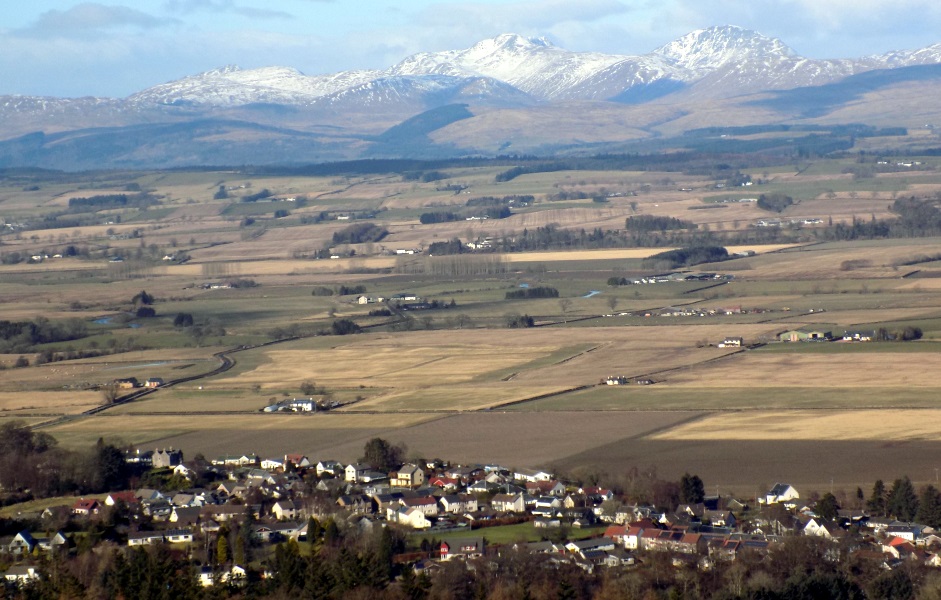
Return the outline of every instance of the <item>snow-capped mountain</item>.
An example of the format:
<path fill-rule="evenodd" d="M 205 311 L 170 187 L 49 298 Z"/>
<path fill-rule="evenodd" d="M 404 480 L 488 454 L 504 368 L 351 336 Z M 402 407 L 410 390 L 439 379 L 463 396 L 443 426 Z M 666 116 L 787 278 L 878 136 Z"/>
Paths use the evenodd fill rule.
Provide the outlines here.
<path fill-rule="evenodd" d="M 94 129 L 93 136 L 110 129 L 142 125 L 134 139 L 146 140 L 160 126 L 178 136 L 180 130 L 162 126 L 191 124 L 194 143 L 213 160 L 216 135 L 207 132 L 234 127 L 230 137 L 258 140 L 272 131 L 307 145 L 313 138 L 330 151 L 313 150 L 303 156 L 354 157 L 375 136 L 424 112 L 457 104 L 468 105 L 459 128 L 481 137 L 494 136 L 500 148 L 530 134 L 528 128 L 543 128 L 533 116 L 571 110 L 578 120 L 602 119 L 601 131 L 610 118 L 619 123 L 638 123 L 652 135 L 723 124 L 752 124 L 752 119 L 765 118 L 777 123 L 827 115 L 836 108 L 833 98 L 859 98 L 871 90 L 907 82 L 906 97 L 911 97 L 912 82 L 921 84 L 925 100 L 916 106 L 934 106 L 934 93 L 941 85 L 941 44 L 854 59 L 819 60 L 802 57 L 780 40 L 731 25 L 694 31 L 643 55 L 568 51 L 545 39 L 505 34 L 481 41 L 465 49 L 416 53 L 383 70 L 356 70 L 310 76 L 293 68 L 278 66 L 250 69 L 228 66 L 157 85 L 122 99 L 0 96 L 0 141 L 38 132 L 55 135 Z M 860 113 L 886 125 L 905 124 L 912 113 L 894 105 Z M 34 135 L 9 153 L 18 160 L 45 152 L 42 135 Z M 808 93 L 821 86 L 843 86 L 829 95 Z M 459 115 L 447 110 L 431 119 L 442 128 L 449 127 L 442 115 Z M 625 105 L 645 105 L 643 109 L 626 118 Z M 93 142 L 93 138 L 70 138 L 76 147 Z M 64 165 L 73 159 L 59 145 Z M 117 134 L 102 146 L 128 139 Z M 593 103 L 590 108 L 570 107 L 568 103 Z M 761 117 L 743 116 L 743 112 L 762 110 Z M 829 98 L 823 108 L 810 105 L 824 97 Z M 931 122 L 920 107 L 920 124 Z M 455 134 L 455 147 L 469 137 Z M 576 134 L 571 143 L 580 144 L 583 137 Z M 293 159 L 297 151 L 284 150 Z"/>
<path fill-rule="evenodd" d="M 271 104 L 306 105 L 359 95 L 366 102 L 399 101 L 395 88 L 408 88 L 411 96 L 423 87 L 432 96 L 461 79 L 488 80 L 503 94 L 511 87 L 538 101 L 615 99 L 629 93 L 632 88 L 661 84 L 662 90 L 686 89 L 686 93 L 707 97 L 730 97 L 759 91 L 818 85 L 868 70 L 941 62 L 941 45 L 856 60 L 817 60 L 801 57 L 780 40 L 735 26 L 721 26 L 692 32 L 642 56 L 567 51 L 542 38 L 528 38 L 510 33 L 481 41 L 467 49 L 415 54 L 384 70 L 359 70 L 310 77 L 293 68 L 273 67 L 245 70 L 230 66 L 149 88 L 126 99 L 134 105 L 172 105 L 237 106 L 262 103 Z M 376 91 L 368 93 L 371 83 Z"/>

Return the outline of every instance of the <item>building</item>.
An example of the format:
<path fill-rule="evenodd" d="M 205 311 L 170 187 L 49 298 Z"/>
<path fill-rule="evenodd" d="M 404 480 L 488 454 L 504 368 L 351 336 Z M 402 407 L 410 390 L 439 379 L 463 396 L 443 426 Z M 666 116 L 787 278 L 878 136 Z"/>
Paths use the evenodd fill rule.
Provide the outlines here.
<path fill-rule="evenodd" d="M 804 327 L 793 330 L 785 331 L 778 335 L 779 341 L 786 342 L 809 341 L 828 341 L 832 340 L 832 331 L 825 329 Z"/>
<path fill-rule="evenodd" d="M 152 456 L 152 464 L 154 468 L 172 468 L 182 463 L 183 459 L 183 455 L 181 450 L 175 450 L 171 448 L 169 450 L 161 449 L 156 450 Z"/>

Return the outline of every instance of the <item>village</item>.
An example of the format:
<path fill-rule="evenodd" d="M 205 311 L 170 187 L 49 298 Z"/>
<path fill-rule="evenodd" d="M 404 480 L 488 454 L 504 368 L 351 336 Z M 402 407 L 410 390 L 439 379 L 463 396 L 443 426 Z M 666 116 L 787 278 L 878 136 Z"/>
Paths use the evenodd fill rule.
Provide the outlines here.
<path fill-rule="evenodd" d="M 916 565 L 941 568 L 941 534 L 936 528 L 938 491 L 927 487 L 919 511 L 904 498 L 915 493 L 906 477 L 887 490 L 879 481 L 868 502 L 861 491 L 842 508 L 832 493 L 822 495 L 779 482 L 753 498 L 707 495 L 698 476 L 686 474 L 679 483 L 656 481 L 656 502 L 638 502 L 628 494 L 559 477 L 549 470 L 510 468 L 498 465 L 458 465 L 436 460 L 400 464 L 390 471 L 366 462 L 344 464 L 335 460 L 313 460 L 300 453 L 268 458 L 247 454 L 185 460 L 182 450 L 127 451 L 125 463 L 142 475 L 136 480 L 163 485 L 113 492 L 47 508 L 34 514 L 18 512 L 15 521 L 29 525 L 17 534 L 0 539 L 0 564 L 7 565 L 3 574 L 7 586 L 23 586 L 39 579 L 50 555 L 65 556 L 110 548 L 164 545 L 188 556 L 200 585 L 237 584 L 250 576 L 273 577 L 269 548 L 285 543 L 318 543 L 326 527 L 370 533 L 391 527 L 410 541 L 402 560 L 418 574 L 433 575 L 447 563 L 463 560 L 471 570 L 475 560 L 511 552 L 537 553 L 559 567 L 568 564 L 591 574 L 610 569 L 632 569 L 665 552 L 674 566 L 706 571 L 742 558 L 766 556 L 789 539 L 809 536 L 875 562 L 886 571 Z M 233 530 L 246 534 L 257 559 L 249 560 L 242 540 L 230 560 L 215 550 Z M 509 540 L 497 533 L 509 527 L 520 533 L 518 540 Z M 382 448 L 385 440 L 373 439 Z"/>

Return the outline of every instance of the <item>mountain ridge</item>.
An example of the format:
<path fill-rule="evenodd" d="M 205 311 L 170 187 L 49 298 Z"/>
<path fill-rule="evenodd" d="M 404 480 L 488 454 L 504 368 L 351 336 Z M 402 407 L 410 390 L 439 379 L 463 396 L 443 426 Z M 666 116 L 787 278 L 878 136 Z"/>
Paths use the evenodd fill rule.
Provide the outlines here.
<path fill-rule="evenodd" d="M 923 78 L 933 83 L 923 86 L 926 100 L 935 89 L 936 70 L 914 71 L 915 76 L 892 76 L 894 71 L 941 64 L 941 44 L 852 59 L 812 59 L 801 56 L 781 40 L 730 24 L 693 31 L 642 55 L 572 52 L 547 40 L 509 33 L 482 40 L 464 49 L 416 53 L 384 69 L 306 75 L 294 67 L 271 66 L 245 70 L 231 64 L 150 87 L 123 98 L 58 98 L 12 95 L 0 97 L 0 140 L 11 141 L 0 164 L 43 164 L 43 138 L 21 136 L 88 130 L 88 140 L 73 135 L 68 142 L 79 150 L 86 143 L 110 165 L 147 160 L 148 151 L 131 149 L 126 143 L 94 142 L 98 135 L 114 140 L 114 128 L 148 126 L 128 131 L 138 144 L 160 144 L 154 164 L 179 162 L 166 148 L 171 131 L 182 147 L 213 158 L 212 148 L 240 143 L 243 133 L 251 138 L 249 159 L 270 155 L 269 162 L 291 157 L 353 158 L 370 154 L 383 133 L 424 113 L 450 106 L 466 106 L 468 117 L 416 135 L 395 135 L 390 139 L 428 142 L 428 147 L 399 149 L 403 152 L 479 153 L 492 148 L 550 148 L 552 134 L 558 134 L 560 148 L 580 144 L 584 137 L 572 123 L 581 120 L 594 141 L 608 141 L 607 132 L 657 136 L 702 126 L 797 122 L 803 119 L 822 119 L 850 100 L 864 104 L 866 92 L 904 83 L 908 95 Z M 885 124 L 905 124 L 911 115 L 900 108 L 886 110 L 884 98 L 879 112 L 843 111 Z M 258 153 L 260 131 L 283 150 Z M 564 115 L 566 131 L 540 130 L 553 124 L 544 115 Z M 213 137 L 207 123 L 230 134 Z M 397 149 L 386 140 L 380 151 L 393 154 Z M 932 119 L 930 110 L 918 112 L 924 124 Z M 60 151 L 56 164 L 69 164 Z M 226 148 L 227 156 L 240 156 L 230 148 Z M 151 141 L 142 131 L 154 131 Z M 853 79 L 870 72 L 871 78 Z M 194 124 L 187 135 L 185 123 Z"/>

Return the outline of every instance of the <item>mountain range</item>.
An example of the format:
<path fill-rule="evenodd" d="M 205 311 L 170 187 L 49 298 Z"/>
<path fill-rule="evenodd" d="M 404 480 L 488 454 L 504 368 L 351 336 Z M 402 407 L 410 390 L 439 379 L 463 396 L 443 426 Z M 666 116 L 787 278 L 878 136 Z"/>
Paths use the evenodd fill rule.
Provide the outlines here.
<path fill-rule="evenodd" d="M 122 99 L 0 96 L 0 166 L 39 166 L 65 169 L 186 166 L 195 164 L 300 163 L 367 157 L 432 157 L 505 153 L 550 153 L 577 148 L 610 150 L 628 142 L 667 138 L 705 127 L 860 122 L 878 126 L 924 127 L 941 117 L 941 107 L 934 101 L 941 86 L 941 45 L 856 59 L 815 60 L 802 57 L 781 41 L 730 25 L 694 31 L 647 54 L 636 56 L 567 51 L 544 39 L 504 34 L 460 50 L 415 54 L 384 70 L 364 70 L 309 76 L 287 66 L 244 70 L 231 65 L 149 88 Z"/>

